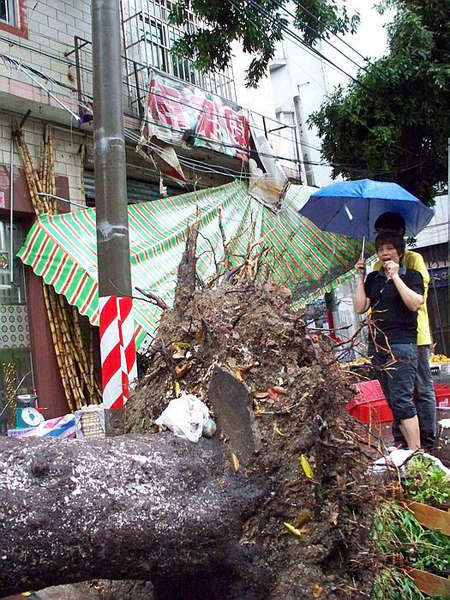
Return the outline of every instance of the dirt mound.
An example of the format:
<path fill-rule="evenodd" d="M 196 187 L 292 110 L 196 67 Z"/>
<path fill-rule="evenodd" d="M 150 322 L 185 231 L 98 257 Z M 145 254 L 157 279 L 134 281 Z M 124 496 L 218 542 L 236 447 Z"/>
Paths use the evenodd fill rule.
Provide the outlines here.
<path fill-rule="evenodd" d="M 260 447 L 252 462 L 239 472 L 245 477 L 265 477 L 269 483 L 269 492 L 263 504 L 245 525 L 241 544 L 255 553 L 255 560 L 268 567 L 274 578 L 270 600 L 313 598 L 369 598 L 372 580 L 369 535 L 375 499 L 372 484 L 365 474 L 369 460 L 359 447 L 362 433 L 342 408 L 353 395 L 351 385 L 335 360 L 331 346 L 326 339 L 314 344 L 306 336 L 303 315 L 290 310 L 291 295 L 288 289 L 269 284 L 257 284 L 250 278 L 241 278 L 217 287 L 192 290 L 163 315 L 156 340 L 147 358 L 148 366 L 144 381 L 126 407 L 126 431 L 136 433 L 155 431 L 154 420 L 180 390 L 195 394 L 208 404 L 208 389 L 215 364 L 226 369 L 237 379 L 245 383 L 252 395 L 252 407 L 261 439 Z M 232 469 L 231 454 L 224 439 L 223 447 L 227 465 Z"/>

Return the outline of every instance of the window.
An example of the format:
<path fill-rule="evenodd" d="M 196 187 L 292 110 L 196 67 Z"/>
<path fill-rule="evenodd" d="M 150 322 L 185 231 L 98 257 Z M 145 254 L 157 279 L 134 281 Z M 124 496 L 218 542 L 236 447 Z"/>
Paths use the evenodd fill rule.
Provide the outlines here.
<path fill-rule="evenodd" d="M 0 0 L 0 30 L 6 31 L 24 38 L 28 38 L 26 5 L 26 0 Z"/>
<path fill-rule="evenodd" d="M 173 0 L 121 0 L 127 75 L 129 83 L 131 105 L 136 101 L 132 96 L 131 89 L 136 86 L 137 72 L 133 65 L 133 60 L 137 67 L 139 82 L 143 90 L 148 87 L 145 71 L 149 67 L 153 67 L 190 83 L 204 88 L 212 92 L 231 99 L 235 97 L 231 68 L 222 73 L 210 73 L 206 75 L 196 70 L 192 61 L 175 55 L 172 50 L 175 43 L 184 33 L 195 33 L 197 23 L 191 10 L 185 10 L 183 24 L 176 28 L 169 20 L 169 13 L 177 3 Z"/>
<path fill-rule="evenodd" d="M 194 84 L 199 84 L 200 80 L 196 71 L 193 66 L 192 62 L 187 59 L 183 59 L 171 53 L 172 74 L 179 78 Z M 170 49 L 176 41 L 182 36 L 183 33 L 169 26 L 168 29 L 169 45 Z"/>
<path fill-rule="evenodd" d="M 8 24 L 15 27 L 17 25 L 16 18 L 16 13 L 15 0 L 0 0 L 0 21 Z"/>
<path fill-rule="evenodd" d="M 150 64 L 160 70 L 167 71 L 167 50 L 165 38 L 165 29 L 161 23 L 146 16 L 141 27 L 141 39 L 145 40 L 146 44 L 147 64 Z"/>
<path fill-rule="evenodd" d="M 25 237 L 23 228 L 17 225 L 13 225 L 13 262 L 12 266 L 13 284 L 10 280 L 11 274 L 11 252 L 10 239 L 11 231 L 9 222 L 0 218 L 0 414 L 6 406 L 11 407 L 15 405 L 15 395 L 18 385 L 22 393 L 31 392 L 34 387 L 33 371 L 31 356 L 31 342 L 28 321 L 28 313 L 25 295 L 25 281 L 23 263 L 15 256 Z M 11 426 L 14 420 L 13 413 L 8 409 L 0 420 L 0 431 L 6 420 Z"/>

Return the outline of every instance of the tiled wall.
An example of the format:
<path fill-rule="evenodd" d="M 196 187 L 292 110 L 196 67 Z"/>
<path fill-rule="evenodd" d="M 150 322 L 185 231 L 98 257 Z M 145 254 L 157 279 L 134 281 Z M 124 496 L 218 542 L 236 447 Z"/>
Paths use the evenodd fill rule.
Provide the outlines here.
<path fill-rule="evenodd" d="M 11 56 L 64 84 L 76 87 L 74 67 L 69 66 L 75 62 L 74 54 L 64 56 L 74 48 L 74 35 L 91 40 L 91 3 L 87 0 L 24 0 L 26 5 L 28 35 L 26 39 L 0 28 L 0 53 Z M 0 75 L 4 75 L 20 82 L 31 83 L 28 78 L 7 64 L 0 60 Z M 58 88 L 58 86 L 49 85 L 50 90 L 75 98 L 76 95 Z M 84 71 L 85 84 L 90 87 L 91 75 Z"/>
<path fill-rule="evenodd" d="M 69 200 L 83 204 L 81 175 L 82 171 L 80 146 L 86 139 L 74 132 L 53 128 L 54 146 L 55 174 L 67 176 L 69 181 Z M 44 125 L 41 121 L 29 118 L 23 128 L 25 138 L 35 167 L 39 169 L 40 161 L 40 149 L 44 129 Z M 11 119 L 10 115 L 0 112 L 0 165 L 10 165 L 10 151 Z M 22 161 L 15 150 L 14 155 L 14 163 L 16 167 L 23 167 Z"/>

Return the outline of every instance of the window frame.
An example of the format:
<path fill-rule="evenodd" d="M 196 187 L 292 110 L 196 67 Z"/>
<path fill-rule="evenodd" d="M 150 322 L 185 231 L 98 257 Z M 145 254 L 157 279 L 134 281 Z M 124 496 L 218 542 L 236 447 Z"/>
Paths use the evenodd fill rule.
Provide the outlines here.
<path fill-rule="evenodd" d="M 0 30 L 16 35 L 23 38 L 28 38 L 27 14 L 26 9 L 26 0 L 4 0 L 7 6 L 13 6 L 12 11 L 10 7 L 8 11 L 13 12 L 13 18 L 8 21 L 0 20 Z"/>

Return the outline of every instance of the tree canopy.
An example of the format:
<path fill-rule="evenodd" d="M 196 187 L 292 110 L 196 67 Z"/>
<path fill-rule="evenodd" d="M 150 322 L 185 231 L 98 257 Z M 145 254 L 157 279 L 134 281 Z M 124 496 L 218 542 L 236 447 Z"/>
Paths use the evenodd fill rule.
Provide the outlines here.
<path fill-rule="evenodd" d="M 203 71 L 220 71 L 232 63 L 232 43 L 236 40 L 240 42 L 244 51 L 253 57 L 247 72 L 247 84 L 254 87 L 265 73 L 269 62 L 273 58 L 276 44 L 283 36 L 283 29 L 290 24 L 287 11 L 293 5 L 287 0 L 178 0 L 171 12 L 170 18 L 173 23 L 179 26 L 185 25 L 187 11 L 192 12 L 200 24 L 195 32 L 188 32 L 175 43 L 173 50 L 194 61 L 196 68 Z M 333 0 L 294 0 L 295 24 L 306 43 L 311 44 L 321 38 L 327 38 L 336 33 L 354 32 L 359 22 L 359 14 L 350 14 L 345 5 L 345 0 L 339 4 Z"/>
<path fill-rule="evenodd" d="M 310 118 L 310 122 L 316 126 L 322 139 L 322 156 L 334 165 L 333 174 L 352 179 L 367 177 L 382 180 L 395 180 L 428 205 L 447 179 L 447 137 L 449 133 L 449 121 L 448 62 L 450 46 L 449 0 L 386 0 L 378 9 L 395 8 L 395 16 L 388 26 L 389 53 L 360 71 L 357 80 L 347 88 L 339 87 Z"/>
<path fill-rule="evenodd" d="M 333 175 L 351 179 L 368 178 L 397 181 L 428 205 L 447 179 L 447 138 L 449 130 L 449 99 L 448 84 L 450 43 L 449 0 L 381 0 L 378 10 L 394 9 L 394 16 L 388 27 L 389 50 L 386 56 L 367 64 L 348 87 L 339 86 L 311 117 L 309 122 L 317 127 L 322 141 L 322 157 L 333 165 Z M 186 11 L 191 10 L 200 23 L 198 30 L 184 35 L 175 45 L 174 51 L 193 60 L 201 71 L 220 71 L 232 62 L 232 42 L 239 41 L 244 51 L 253 57 L 247 72 L 247 85 L 256 86 L 274 55 L 277 42 L 286 34 L 286 28 L 292 28 L 292 19 L 287 11 L 294 11 L 295 25 L 305 43 L 312 45 L 337 33 L 356 32 L 360 15 L 349 13 L 344 0 L 293 0 L 292 4 L 286 0 L 178 0 L 171 13 L 172 23 L 184 25 Z"/>

